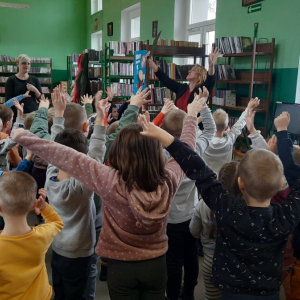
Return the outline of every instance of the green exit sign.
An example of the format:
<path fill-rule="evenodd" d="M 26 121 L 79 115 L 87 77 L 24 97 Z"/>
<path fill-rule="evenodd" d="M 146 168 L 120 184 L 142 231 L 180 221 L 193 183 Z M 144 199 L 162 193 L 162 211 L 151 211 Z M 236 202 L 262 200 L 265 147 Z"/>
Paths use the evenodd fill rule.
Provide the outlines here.
<path fill-rule="evenodd" d="M 248 14 L 260 11 L 262 10 L 262 4 L 254 4 L 256 5 L 249 6 L 248 9 Z"/>

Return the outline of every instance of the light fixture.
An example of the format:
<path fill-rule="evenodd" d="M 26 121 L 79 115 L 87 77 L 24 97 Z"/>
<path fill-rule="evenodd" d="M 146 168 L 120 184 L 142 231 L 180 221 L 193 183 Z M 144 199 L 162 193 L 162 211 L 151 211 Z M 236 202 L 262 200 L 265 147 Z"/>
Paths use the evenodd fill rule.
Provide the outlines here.
<path fill-rule="evenodd" d="M 26 5 L 18 4 L 8 3 L 0 2 L 0 7 L 13 8 L 27 9 L 30 8 L 30 5 Z"/>

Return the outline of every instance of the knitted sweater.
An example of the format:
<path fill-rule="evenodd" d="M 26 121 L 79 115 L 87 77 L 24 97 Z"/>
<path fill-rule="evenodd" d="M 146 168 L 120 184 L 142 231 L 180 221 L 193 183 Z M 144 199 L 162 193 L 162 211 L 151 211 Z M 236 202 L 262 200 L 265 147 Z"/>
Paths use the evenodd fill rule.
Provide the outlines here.
<path fill-rule="evenodd" d="M 98 244 L 95 251 L 100 256 L 118 260 L 136 261 L 141 260 L 146 260 L 158 257 L 166 253 L 168 246 L 168 239 L 166 233 L 167 217 L 170 210 L 171 202 L 184 176 L 178 164 L 172 158 L 166 163 L 165 168 L 168 176 L 163 184 L 158 186 L 157 190 L 150 193 L 134 188 L 130 193 L 126 187 L 124 180 L 120 177 L 118 171 L 108 166 L 103 165 L 81 153 L 51 141 L 42 140 L 26 130 L 14 140 L 41 157 L 86 185 L 101 197 L 103 204 L 102 208 L 103 226 Z M 197 125 L 197 117 L 187 116 L 184 121 L 181 139 L 195 149 Z M 147 180 L 147 174 L 144 179 Z"/>

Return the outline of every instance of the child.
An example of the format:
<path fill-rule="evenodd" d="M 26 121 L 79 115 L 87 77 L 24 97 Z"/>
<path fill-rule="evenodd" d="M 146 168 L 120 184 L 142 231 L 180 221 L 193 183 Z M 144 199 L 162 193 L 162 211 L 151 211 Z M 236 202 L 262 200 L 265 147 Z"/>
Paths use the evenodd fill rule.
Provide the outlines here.
<path fill-rule="evenodd" d="M 0 290 L 1 300 L 9 300 L 13 299 L 18 300 L 24 299 L 37 300 L 45 299 L 50 300 L 52 296 L 52 289 L 49 284 L 45 261 L 45 255 L 54 237 L 61 231 L 63 224 L 61 219 L 51 206 L 45 203 L 46 193 L 43 189 L 39 191 L 40 197 L 36 201 L 36 194 L 37 186 L 35 180 L 29 175 L 23 172 L 13 171 L 6 174 L 0 178 L 0 188 L 1 192 L 0 201 L 0 210 L 5 222 L 4 230 L 0 232 L 0 249 L 1 253 L 0 262 Z M 42 213 L 47 223 L 37 227 L 29 227 L 26 218 L 30 210 L 35 209 Z"/>
<path fill-rule="evenodd" d="M 189 225 L 194 212 L 194 209 L 199 200 L 197 190 L 195 183 L 185 176 L 172 202 L 168 219 L 167 232 L 169 248 L 166 255 L 168 276 L 167 289 L 167 297 L 171 300 L 177 300 L 179 296 L 182 279 L 182 269 L 184 266 L 184 285 L 181 297 L 183 299 L 194 299 L 194 289 L 197 283 L 199 268 L 197 250 L 197 239 L 190 234 Z M 200 114 L 202 118 L 204 128 L 203 132 L 197 132 L 196 151 L 198 154 L 202 155 L 208 146 L 210 141 L 214 136 L 216 132 L 216 127 L 210 111 L 205 104 L 209 95 L 207 90 L 204 86 L 203 91 L 199 88 L 199 96 L 195 94 L 196 99 L 203 98 L 203 105 Z M 183 124 L 186 114 L 183 110 L 177 109 L 173 109 L 165 114 L 163 121 L 162 128 L 176 138 L 180 138 L 182 132 Z M 171 158 L 170 154 L 164 149 L 166 162 Z"/>
<path fill-rule="evenodd" d="M 120 299 L 132 297 L 164 300 L 165 286 L 167 278 L 165 260 L 165 254 L 167 250 L 166 221 L 172 199 L 184 176 L 177 164 L 171 158 L 165 166 L 161 143 L 142 136 L 147 134 L 146 129 L 142 133 L 142 126 L 137 123 L 124 127 L 117 136 L 110 150 L 108 160 L 110 167 L 103 165 L 88 157 L 64 146 L 40 139 L 28 132 L 17 131 L 14 136 L 14 140 L 26 147 L 82 182 L 102 197 L 103 207 L 102 205 L 103 226 L 96 251 L 100 256 L 108 258 L 108 276 L 107 280 L 111 299 Z M 182 140 L 194 148 L 195 146 L 197 123 L 197 114 L 201 108 L 200 100 L 196 100 L 189 107 L 188 115 L 185 119 L 182 134 Z M 131 98 L 131 106 L 140 107 L 143 101 L 139 90 L 137 94 Z M 58 155 L 54 158 L 52 154 L 57 151 Z"/>
<path fill-rule="evenodd" d="M 213 171 L 208 168 L 203 161 L 196 153 L 179 141 L 175 141 L 168 150 L 184 170 L 189 178 L 196 180 L 196 184 L 205 202 L 215 213 L 218 228 L 217 235 L 216 249 L 214 255 L 212 283 L 222 291 L 222 300 L 233 299 L 258 299 L 258 295 L 263 299 L 279 299 L 278 293 L 281 283 L 283 255 L 288 237 L 300 220 L 300 186 L 297 181 L 299 174 L 293 173 L 292 177 L 295 181 L 294 189 L 281 204 L 270 204 L 271 199 L 283 185 L 283 169 L 282 164 L 278 157 L 269 151 L 263 150 L 251 150 L 244 156 L 239 165 L 238 174 L 238 183 L 244 199 L 231 197 L 216 179 Z M 291 151 L 285 151 L 285 160 L 283 160 L 285 167 L 293 162 Z M 278 131 L 286 129 L 288 121 L 280 128 L 276 127 Z"/>
<path fill-rule="evenodd" d="M 26 98 L 31 97 L 31 95 L 29 95 L 30 91 L 28 90 L 25 94 L 21 95 L 18 96 L 11 99 L 10 99 L 3 104 L 8 107 L 13 107 L 14 105 L 14 99 L 15 99 L 19 102 Z"/>
<path fill-rule="evenodd" d="M 213 170 L 217 175 L 221 168 L 226 162 L 230 162 L 232 160 L 232 156 L 233 146 L 237 138 L 241 133 L 246 123 L 245 117 L 248 109 L 257 107 L 259 104 L 259 100 L 256 98 L 250 100 L 246 109 L 236 123 L 232 127 L 229 131 L 228 124 L 228 115 L 225 111 L 221 109 L 217 109 L 213 114 L 217 130 L 215 137 L 211 140 L 208 147 L 204 153 L 203 158 L 209 168 Z"/>

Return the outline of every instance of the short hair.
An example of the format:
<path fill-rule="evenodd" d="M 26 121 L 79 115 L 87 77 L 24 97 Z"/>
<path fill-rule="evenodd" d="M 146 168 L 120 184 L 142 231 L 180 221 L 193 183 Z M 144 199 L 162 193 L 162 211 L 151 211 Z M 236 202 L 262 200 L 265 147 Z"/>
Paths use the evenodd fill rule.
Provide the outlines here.
<path fill-rule="evenodd" d="M 112 104 L 112 109 L 115 108 L 119 108 L 114 104 Z"/>
<path fill-rule="evenodd" d="M 206 81 L 207 77 L 207 71 L 204 67 L 197 64 L 194 67 L 196 72 L 198 76 L 198 79 L 196 83 L 196 86 L 198 86 L 202 84 Z"/>
<path fill-rule="evenodd" d="M 0 119 L 2 119 L 3 126 L 7 121 L 10 121 L 13 115 L 13 112 L 11 108 L 5 105 L 1 104 L 0 107 Z"/>
<path fill-rule="evenodd" d="M 294 154 L 294 160 L 297 165 L 300 165 L 300 147 L 298 146 L 293 146 Z"/>
<path fill-rule="evenodd" d="M 110 126 L 109 124 L 107 131 L 107 135 L 109 135 L 115 133 L 117 128 L 119 127 L 119 121 L 117 121 L 113 122 Z"/>
<path fill-rule="evenodd" d="M 87 114 L 85 108 L 80 105 L 77 103 L 68 103 L 64 112 L 64 115 L 65 121 L 64 125 L 66 129 L 71 128 L 76 129 L 82 132 L 82 127 L 87 120 Z"/>
<path fill-rule="evenodd" d="M 0 120 L 0 131 L 1 131 L 3 127 L 3 123 L 1 118 Z"/>
<path fill-rule="evenodd" d="M 24 62 L 29 62 L 30 64 L 31 60 L 31 59 L 28 55 L 24 54 L 21 54 L 17 56 L 15 60 L 17 64 L 18 63 L 20 64 Z"/>
<path fill-rule="evenodd" d="M 224 131 L 228 125 L 228 114 L 222 109 L 216 109 L 218 110 L 214 111 L 212 115 L 216 125 L 217 130 L 220 131 Z"/>
<path fill-rule="evenodd" d="M 245 190 L 250 196 L 258 201 L 262 201 L 267 199 L 271 199 L 278 191 L 280 187 L 281 182 L 283 175 L 283 167 L 279 157 L 270 151 L 262 149 L 254 149 L 247 152 L 240 162 L 238 169 L 238 175 L 242 180 L 244 184 Z"/>
<path fill-rule="evenodd" d="M 18 171 L 11 171 L 1 176 L 0 181 L 0 191 L 1 189 L 0 198 L 0 204 L 1 208 L 6 214 L 15 216 L 27 214 L 31 209 L 35 203 L 36 199 L 37 188 L 37 184 L 34 178 L 28 174 L 24 172 Z"/>
<path fill-rule="evenodd" d="M 35 111 L 32 112 L 27 114 L 25 118 L 24 125 L 25 130 L 30 130 L 31 127 L 35 117 Z"/>
<path fill-rule="evenodd" d="M 229 192 L 233 197 L 242 197 L 242 194 L 239 188 L 238 183 L 238 167 L 239 163 L 235 161 L 231 161 L 233 162 L 226 163 L 223 165 L 219 172 L 219 180 L 222 184 L 223 188 Z"/>
<path fill-rule="evenodd" d="M 174 109 L 166 113 L 166 114 L 163 121 L 162 128 L 170 134 L 175 137 L 180 138 L 182 131 L 184 118 L 186 117 L 186 113 L 182 110 L 178 109 Z"/>
<path fill-rule="evenodd" d="M 147 192 L 152 192 L 157 190 L 158 186 L 163 184 L 167 178 L 167 174 L 165 170 L 165 158 L 163 152 L 162 145 L 158 140 L 147 137 L 140 134 L 143 130 L 141 123 L 132 123 L 123 127 L 120 131 L 113 143 L 108 154 L 108 161 L 109 165 L 118 171 L 119 175 L 124 181 L 129 193 L 135 185 L 137 188 Z M 145 179 L 145 174 L 147 178 Z"/>
<path fill-rule="evenodd" d="M 66 129 L 57 135 L 54 142 L 64 145 L 82 153 L 87 154 L 88 146 L 88 142 L 87 138 L 83 133 L 76 129 L 68 128 L 70 129 Z"/>

